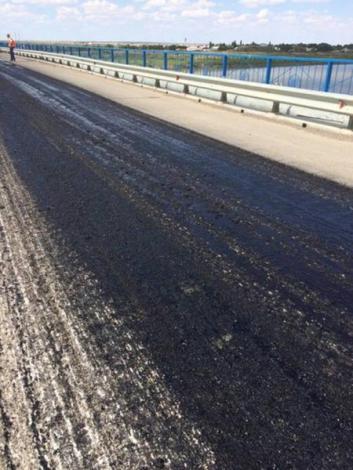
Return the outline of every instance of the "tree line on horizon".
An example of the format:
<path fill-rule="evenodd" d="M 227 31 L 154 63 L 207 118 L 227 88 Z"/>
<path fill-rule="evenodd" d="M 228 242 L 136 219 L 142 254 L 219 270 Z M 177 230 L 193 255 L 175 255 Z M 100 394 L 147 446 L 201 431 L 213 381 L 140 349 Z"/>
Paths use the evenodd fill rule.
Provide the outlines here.
<path fill-rule="evenodd" d="M 259 44 L 260 43 L 253 42 L 245 44 L 241 41 L 238 44 L 236 40 L 228 44 L 224 43 L 216 44 L 209 42 L 209 48 L 214 48 L 218 46 L 218 51 L 224 51 L 232 49 L 240 50 L 251 49 L 251 50 L 258 49 L 265 50 L 269 52 L 273 51 L 286 52 L 316 52 L 321 53 L 337 51 L 353 51 L 353 44 L 339 44 L 335 45 L 327 43 L 284 43 L 272 44 L 271 42 Z"/>
<path fill-rule="evenodd" d="M 282 43 L 274 44 L 270 42 L 268 43 L 258 43 L 254 42 L 248 43 L 233 41 L 229 43 L 215 43 L 211 41 L 203 46 L 205 48 L 222 52 L 234 50 L 245 51 L 249 50 L 254 51 L 258 50 L 264 52 L 302 53 L 306 53 L 310 52 L 314 53 L 349 52 L 353 52 L 353 44 L 337 44 L 335 45 L 327 43 Z M 132 44 L 128 43 L 124 44 L 119 43 L 119 47 L 124 47 L 134 49 L 159 50 L 167 49 L 170 50 L 185 50 L 191 47 L 189 44 L 164 44 L 160 43 L 152 44 Z M 116 44 L 110 43 L 112 44 L 105 44 L 104 47 L 116 47 Z"/>

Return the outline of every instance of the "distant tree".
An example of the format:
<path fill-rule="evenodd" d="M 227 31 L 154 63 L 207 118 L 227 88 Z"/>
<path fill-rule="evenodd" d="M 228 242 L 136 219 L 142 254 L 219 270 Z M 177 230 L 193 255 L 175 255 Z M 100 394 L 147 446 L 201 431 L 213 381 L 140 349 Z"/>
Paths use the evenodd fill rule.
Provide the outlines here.
<path fill-rule="evenodd" d="M 298 53 L 302 53 L 307 51 L 307 45 L 303 43 L 298 43 L 300 44 L 293 45 L 292 48 L 293 51 Z"/>
<path fill-rule="evenodd" d="M 233 41 L 231 44 L 231 48 L 233 48 L 233 49 L 237 47 L 237 41 Z"/>
<path fill-rule="evenodd" d="M 318 52 L 329 52 L 333 50 L 333 48 L 330 44 L 326 43 L 321 43 L 317 45 L 316 50 Z"/>
<path fill-rule="evenodd" d="M 220 43 L 222 44 L 219 44 L 218 49 L 218 51 L 225 51 L 229 49 L 229 46 L 224 43 Z"/>
<path fill-rule="evenodd" d="M 283 44 L 279 44 L 278 47 L 281 52 L 289 52 L 293 47 L 293 45 L 289 44 L 281 43 Z"/>

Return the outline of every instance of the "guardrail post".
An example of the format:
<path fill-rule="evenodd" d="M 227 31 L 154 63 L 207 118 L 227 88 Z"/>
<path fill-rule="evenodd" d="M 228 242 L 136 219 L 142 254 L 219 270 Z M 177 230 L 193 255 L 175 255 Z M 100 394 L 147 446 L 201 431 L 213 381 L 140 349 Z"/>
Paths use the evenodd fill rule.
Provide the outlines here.
<path fill-rule="evenodd" d="M 129 51 L 127 48 L 125 51 L 125 62 L 127 66 L 129 63 Z"/>
<path fill-rule="evenodd" d="M 78 56 L 81 57 L 81 49 L 82 48 L 78 47 Z"/>
<path fill-rule="evenodd" d="M 271 84 L 271 80 L 272 66 L 272 58 L 268 58 L 267 61 L 266 68 L 266 72 L 265 83 L 267 84 Z"/>
<path fill-rule="evenodd" d="M 142 57 L 143 67 L 146 67 L 147 65 L 147 55 L 146 50 L 143 50 L 142 53 Z"/>
<path fill-rule="evenodd" d="M 167 52 L 163 52 L 163 66 L 164 70 L 168 70 L 168 54 Z"/>
<path fill-rule="evenodd" d="M 189 62 L 189 73 L 192 74 L 194 73 L 194 55 L 192 52 L 189 56 L 190 61 Z"/>
<path fill-rule="evenodd" d="M 111 62 L 114 62 L 114 50 L 112 47 L 111 52 Z"/>
<path fill-rule="evenodd" d="M 271 112 L 275 114 L 279 114 L 280 110 L 280 102 L 278 102 L 274 101 L 273 103 Z"/>
<path fill-rule="evenodd" d="M 353 115 L 349 116 L 349 119 L 347 128 L 353 131 Z"/>
<path fill-rule="evenodd" d="M 226 55 L 224 55 L 223 58 L 222 76 L 225 77 L 227 76 L 228 66 L 228 56 Z"/>
<path fill-rule="evenodd" d="M 323 91 L 325 92 L 329 92 L 330 90 L 331 81 L 333 68 L 333 61 L 332 63 L 331 61 L 327 63 L 327 69 L 326 74 Z"/>
<path fill-rule="evenodd" d="M 100 61 L 102 58 L 102 51 L 100 47 L 98 50 L 98 57 Z"/>
<path fill-rule="evenodd" d="M 87 55 L 90 59 L 91 57 L 91 50 L 89 47 L 87 50 Z"/>
<path fill-rule="evenodd" d="M 59 46 L 56 46 L 56 52 L 59 53 Z"/>

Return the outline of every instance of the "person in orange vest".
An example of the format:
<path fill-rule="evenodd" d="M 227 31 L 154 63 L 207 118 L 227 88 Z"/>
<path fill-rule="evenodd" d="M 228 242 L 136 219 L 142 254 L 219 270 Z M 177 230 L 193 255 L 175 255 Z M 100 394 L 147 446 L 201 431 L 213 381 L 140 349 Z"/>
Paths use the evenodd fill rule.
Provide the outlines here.
<path fill-rule="evenodd" d="M 10 34 L 7 34 L 9 51 L 10 55 L 11 62 L 16 62 L 15 51 L 16 43 L 15 39 L 12 38 Z"/>

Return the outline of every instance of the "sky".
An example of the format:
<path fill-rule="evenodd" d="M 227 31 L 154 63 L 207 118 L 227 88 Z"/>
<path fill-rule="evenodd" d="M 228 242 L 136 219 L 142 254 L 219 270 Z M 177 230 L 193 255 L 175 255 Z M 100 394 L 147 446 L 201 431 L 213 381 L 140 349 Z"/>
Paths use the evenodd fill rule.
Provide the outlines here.
<path fill-rule="evenodd" d="M 306 42 L 353 43 L 353 0 L 0 0 L 0 37 L 4 38 L 7 32 L 13 33 L 18 40 L 71 40 L 185 42 L 226 42 L 235 41 L 267 43 L 290 42 Z"/>

